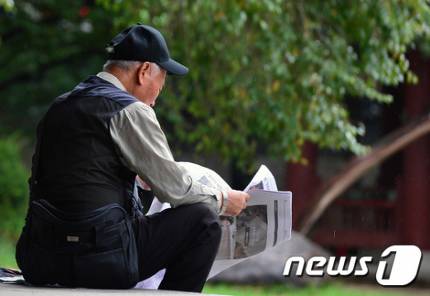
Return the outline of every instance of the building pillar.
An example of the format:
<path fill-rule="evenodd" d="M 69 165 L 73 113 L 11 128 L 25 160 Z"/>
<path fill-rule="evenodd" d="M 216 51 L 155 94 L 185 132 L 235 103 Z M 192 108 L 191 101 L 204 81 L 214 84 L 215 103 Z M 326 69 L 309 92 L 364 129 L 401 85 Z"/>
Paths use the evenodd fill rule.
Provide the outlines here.
<path fill-rule="evenodd" d="M 306 213 L 307 207 L 320 183 L 320 181 L 316 173 L 316 169 L 318 153 L 318 149 L 315 144 L 305 143 L 302 148 L 302 156 L 306 159 L 307 163 L 306 164 L 292 163 L 287 163 L 287 170 L 286 179 L 287 189 L 293 193 L 293 200 L 292 204 L 293 210 L 293 228 L 296 229 L 297 223 Z"/>
<path fill-rule="evenodd" d="M 397 219 L 399 223 L 400 239 L 401 243 L 413 244 L 417 245 L 423 249 L 430 249 L 430 140 L 430 136 L 424 136 L 406 147 L 403 153 L 403 166 L 402 189 L 400 195 L 398 215 Z M 407 121 L 416 119 L 428 112 L 430 108 L 430 65 L 429 61 L 424 59 L 417 51 L 410 54 L 411 68 L 419 78 L 419 83 L 415 85 L 406 85 L 404 88 L 404 113 Z"/>

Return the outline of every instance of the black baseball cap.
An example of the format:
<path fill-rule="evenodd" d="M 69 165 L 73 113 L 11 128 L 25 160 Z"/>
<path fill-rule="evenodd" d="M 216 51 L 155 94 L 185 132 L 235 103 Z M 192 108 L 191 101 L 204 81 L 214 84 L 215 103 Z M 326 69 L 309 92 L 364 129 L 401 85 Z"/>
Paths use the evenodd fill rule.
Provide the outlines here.
<path fill-rule="evenodd" d="M 113 60 L 130 60 L 146 62 L 146 61 L 155 63 L 167 71 L 168 74 L 177 75 L 184 75 L 188 73 L 188 68 L 172 59 L 171 59 L 165 39 L 159 31 L 151 26 L 140 24 L 139 23 L 124 30 L 114 37 L 111 42 L 107 45 L 106 50 L 108 53 L 108 59 Z"/>

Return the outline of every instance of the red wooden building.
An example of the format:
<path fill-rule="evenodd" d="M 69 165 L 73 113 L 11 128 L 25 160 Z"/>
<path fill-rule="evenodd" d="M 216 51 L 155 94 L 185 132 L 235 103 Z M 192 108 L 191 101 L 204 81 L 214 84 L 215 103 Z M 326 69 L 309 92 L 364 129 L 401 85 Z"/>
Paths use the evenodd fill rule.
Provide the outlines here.
<path fill-rule="evenodd" d="M 333 203 L 328 208 L 310 233 L 311 238 L 322 245 L 340 253 L 348 250 L 365 249 L 381 249 L 393 244 L 414 244 L 425 250 L 430 250 L 430 135 L 426 135 L 413 142 L 369 172 Z M 394 102 L 389 105 L 378 104 L 364 100 L 351 100 L 351 117 L 366 123 L 367 135 L 364 141 L 371 145 L 384 136 L 409 121 L 430 113 L 430 59 L 417 52 L 412 52 L 409 57 L 412 69 L 420 79 L 417 85 L 403 85 L 395 89 L 388 89 L 394 96 Z M 288 189 L 294 192 L 293 205 L 293 225 L 303 217 L 306 205 L 315 193 L 316 188 L 340 167 L 352 155 L 323 151 L 319 151 L 314 145 L 305 145 L 303 152 L 309 162 L 307 166 L 294 164 L 288 165 L 286 185 Z"/>

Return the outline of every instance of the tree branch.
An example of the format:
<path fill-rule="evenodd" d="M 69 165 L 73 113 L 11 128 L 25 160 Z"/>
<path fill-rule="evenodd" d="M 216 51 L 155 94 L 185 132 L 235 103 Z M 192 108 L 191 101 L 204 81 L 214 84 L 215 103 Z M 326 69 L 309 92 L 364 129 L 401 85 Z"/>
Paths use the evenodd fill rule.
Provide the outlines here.
<path fill-rule="evenodd" d="M 315 224 L 332 202 L 344 192 L 370 169 L 404 148 L 409 144 L 430 132 L 430 114 L 427 115 L 400 128 L 387 136 L 380 142 L 366 155 L 361 157 L 357 157 L 352 160 L 336 175 L 327 182 L 322 185 L 310 203 L 308 214 L 303 218 L 299 224 L 299 231 L 303 234 L 307 235 Z"/>

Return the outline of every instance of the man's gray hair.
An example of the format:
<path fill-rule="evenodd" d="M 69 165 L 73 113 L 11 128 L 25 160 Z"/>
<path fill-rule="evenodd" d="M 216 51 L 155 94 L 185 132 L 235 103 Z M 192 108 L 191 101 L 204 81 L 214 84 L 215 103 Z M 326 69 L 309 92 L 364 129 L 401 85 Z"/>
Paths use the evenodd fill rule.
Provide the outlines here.
<path fill-rule="evenodd" d="M 105 64 L 103 66 L 103 71 L 105 71 L 114 66 L 126 71 L 128 71 L 134 69 L 143 63 L 139 61 L 121 60 L 107 60 Z"/>

